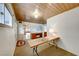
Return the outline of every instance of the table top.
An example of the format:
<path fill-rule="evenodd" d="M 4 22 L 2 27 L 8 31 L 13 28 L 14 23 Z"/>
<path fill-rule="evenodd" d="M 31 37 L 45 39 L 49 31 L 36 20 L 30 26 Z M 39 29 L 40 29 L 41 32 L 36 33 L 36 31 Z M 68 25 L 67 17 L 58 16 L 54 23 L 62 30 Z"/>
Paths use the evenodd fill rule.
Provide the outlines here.
<path fill-rule="evenodd" d="M 49 40 L 47 41 L 56 40 L 57 38 L 61 38 L 57 35 L 53 36 L 45 37 L 45 39 Z"/>
<path fill-rule="evenodd" d="M 32 49 L 34 47 L 42 44 L 48 42 L 52 40 L 56 40 L 54 39 L 59 38 L 59 36 L 53 36 L 49 37 L 41 38 L 30 40 L 28 40 L 28 43 Z"/>

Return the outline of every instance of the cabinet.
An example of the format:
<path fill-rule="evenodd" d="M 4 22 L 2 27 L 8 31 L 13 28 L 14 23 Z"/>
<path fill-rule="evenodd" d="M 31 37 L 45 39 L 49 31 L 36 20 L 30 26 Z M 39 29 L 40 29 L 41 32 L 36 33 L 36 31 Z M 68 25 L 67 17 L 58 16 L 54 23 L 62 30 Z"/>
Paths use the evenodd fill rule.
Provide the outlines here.
<path fill-rule="evenodd" d="M 42 32 L 40 33 L 31 33 L 31 39 L 42 38 Z"/>

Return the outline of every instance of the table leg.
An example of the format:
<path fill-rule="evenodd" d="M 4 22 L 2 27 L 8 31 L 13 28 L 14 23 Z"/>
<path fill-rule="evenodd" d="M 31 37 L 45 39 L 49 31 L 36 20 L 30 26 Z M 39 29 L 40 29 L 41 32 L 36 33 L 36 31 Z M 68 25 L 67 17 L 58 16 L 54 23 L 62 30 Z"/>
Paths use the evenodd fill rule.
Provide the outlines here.
<path fill-rule="evenodd" d="M 39 57 L 39 55 L 37 51 L 37 45 L 36 47 L 36 53 Z"/>
<path fill-rule="evenodd" d="M 57 49 L 57 45 L 56 40 L 53 40 L 48 43 L 50 45 L 54 45 Z"/>
<path fill-rule="evenodd" d="M 33 48 L 33 55 L 34 57 L 34 52 L 35 48 Z"/>
<path fill-rule="evenodd" d="M 33 54 L 34 56 L 34 52 L 39 56 L 38 52 L 37 51 L 37 46 L 33 48 Z"/>
<path fill-rule="evenodd" d="M 53 40 L 54 45 L 57 49 L 57 45 L 56 40 Z"/>

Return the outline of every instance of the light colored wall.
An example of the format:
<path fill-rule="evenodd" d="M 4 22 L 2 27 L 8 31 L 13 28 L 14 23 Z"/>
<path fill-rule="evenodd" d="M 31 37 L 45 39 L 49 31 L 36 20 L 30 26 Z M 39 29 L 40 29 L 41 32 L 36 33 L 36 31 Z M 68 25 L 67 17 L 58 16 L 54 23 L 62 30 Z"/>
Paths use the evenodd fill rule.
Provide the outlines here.
<path fill-rule="evenodd" d="M 37 33 L 42 32 L 43 28 L 42 29 L 43 25 L 41 24 L 31 23 L 30 25 L 30 29 L 31 33 Z"/>
<path fill-rule="evenodd" d="M 0 55 L 5 56 L 10 56 L 14 55 L 15 48 L 16 46 L 17 32 L 17 23 L 14 15 L 13 17 L 13 27 L 11 28 L 0 27 Z M 13 16 L 13 11 L 11 5 L 9 4 L 7 4 L 10 9 L 10 10 Z"/>
<path fill-rule="evenodd" d="M 27 39 L 22 37 L 24 37 L 24 35 L 19 32 L 18 40 L 19 39 L 24 39 L 26 42 L 25 46 L 20 47 L 16 47 L 15 54 L 16 55 L 28 55 L 26 56 L 30 55 L 34 55 L 33 54 L 32 48 L 30 48 L 27 42 Z M 25 27 L 30 29 L 31 26 L 31 33 L 34 33 L 46 31 L 46 29 L 47 25 L 45 23 L 45 25 L 34 23 L 33 23 L 26 22 L 22 23 L 28 25 Z M 47 43 L 43 43 L 45 44 L 39 45 L 38 49 L 38 53 L 39 52 L 49 47 L 49 44 Z M 18 24 L 20 28 L 22 25 L 22 24 Z M 40 30 L 36 30 L 40 27 L 41 29 Z M 44 28 L 43 29 L 43 27 L 44 27 Z M 18 29 L 19 31 L 19 28 Z M 34 29 L 34 30 L 33 31 L 33 29 Z"/>
<path fill-rule="evenodd" d="M 19 28 L 18 26 L 18 33 L 19 31 L 18 35 L 18 39 L 26 39 L 24 35 L 24 25 L 26 25 L 26 29 L 29 29 L 27 30 L 31 32 L 29 33 L 39 33 L 45 31 L 46 31 L 46 25 L 42 24 L 33 23 L 29 22 L 21 22 L 23 23 L 18 23 Z"/>
<path fill-rule="evenodd" d="M 47 32 L 47 24 L 44 24 L 43 27 L 43 31 Z"/>
<path fill-rule="evenodd" d="M 43 24 L 40 24 L 28 22 L 24 22 L 22 23 L 26 25 L 27 26 L 25 27 L 29 29 L 31 33 L 35 33 L 38 32 L 36 33 L 42 32 L 43 28 Z"/>
<path fill-rule="evenodd" d="M 58 33 L 61 37 L 60 41 L 58 42 L 58 46 L 66 50 L 71 52 L 72 53 L 77 54 L 75 55 L 79 55 L 79 7 L 78 7 L 74 9 L 73 9 L 58 15 L 50 18 L 47 20 L 47 24 L 48 30 L 51 28 L 53 28 L 56 32 L 57 30 L 57 35 Z M 51 35 L 49 33 L 48 31 L 48 35 Z"/>

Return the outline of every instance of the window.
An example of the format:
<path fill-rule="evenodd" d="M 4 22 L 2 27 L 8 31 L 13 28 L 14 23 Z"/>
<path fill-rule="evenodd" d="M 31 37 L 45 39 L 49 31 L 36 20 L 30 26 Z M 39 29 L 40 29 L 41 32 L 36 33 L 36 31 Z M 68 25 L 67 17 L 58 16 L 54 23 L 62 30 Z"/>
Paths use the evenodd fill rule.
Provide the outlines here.
<path fill-rule="evenodd" d="M 12 26 L 12 17 L 8 9 L 5 4 L 1 3 L 0 4 L 0 24 L 4 24 L 10 26 Z"/>
<path fill-rule="evenodd" d="M 4 24 L 4 4 L 0 3 L 0 23 Z"/>
<path fill-rule="evenodd" d="M 11 26 L 12 26 L 12 17 L 10 13 L 6 7 L 5 8 L 5 24 Z"/>

